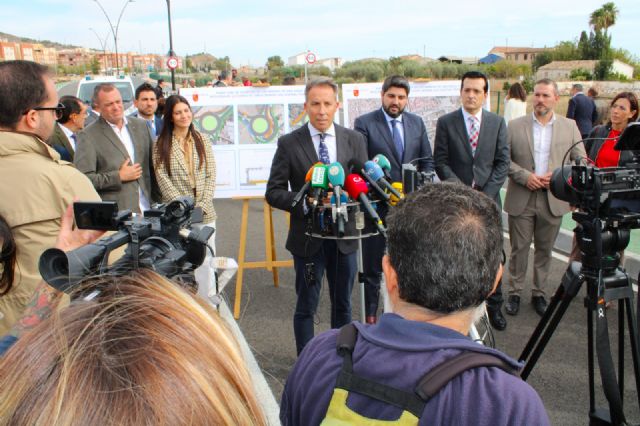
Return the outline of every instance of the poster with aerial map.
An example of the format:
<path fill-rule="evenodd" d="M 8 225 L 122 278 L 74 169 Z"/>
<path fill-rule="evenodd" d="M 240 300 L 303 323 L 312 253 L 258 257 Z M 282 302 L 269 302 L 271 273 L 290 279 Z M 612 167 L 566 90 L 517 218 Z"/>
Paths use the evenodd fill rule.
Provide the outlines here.
<path fill-rule="evenodd" d="M 180 94 L 188 100 L 192 108 L 194 125 L 199 131 L 208 136 L 212 144 L 216 159 L 217 175 L 216 198 L 226 198 L 238 196 L 251 196 L 264 194 L 272 160 L 279 137 L 306 124 L 308 120 L 304 107 L 304 86 L 272 86 L 270 87 L 231 87 L 213 88 L 209 87 L 180 89 Z"/>
<path fill-rule="evenodd" d="M 410 87 L 409 101 L 406 110 L 420 116 L 424 121 L 430 141 L 433 147 L 437 118 L 460 107 L 460 80 L 449 81 L 411 82 Z M 357 117 L 381 107 L 381 93 L 382 83 L 363 83 L 361 84 L 344 84 L 342 88 L 344 117 L 345 126 L 352 128 Z M 488 98 L 485 108 L 489 110 Z"/>

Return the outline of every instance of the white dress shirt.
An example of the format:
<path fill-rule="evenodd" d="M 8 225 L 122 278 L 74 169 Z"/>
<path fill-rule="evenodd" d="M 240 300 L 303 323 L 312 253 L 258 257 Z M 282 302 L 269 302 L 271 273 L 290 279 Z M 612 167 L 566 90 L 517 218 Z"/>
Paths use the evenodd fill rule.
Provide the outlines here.
<path fill-rule="evenodd" d="M 391 133 L 393 139 L 393 127 L 392 120 L 396 120 L 398 121 L 397 126 L 397 128 L 401 137 L 402 142 L 404 147 L 406 146 L 405 144 L 404 129 L 402 123 L 403 123 L 402 118 L 402 114 L 396 118 L 391 118 L 393 117 L 389 116 L 383 108 L 382 111 L 386 119 L 388 127 Z"/>
<path fill-rule="evenodd" d="M 73 137 L 74 133 L 75 132 L 73 132 L 63 125 L 59 123 L 57 123 L 67 138 L 75 153 L 76 149 L 76 143 Z"/>
<path fill-rule="evenodd" d="M 131 160 L 131 165 L 136 163 L 135 155 L 135 151 L 133 141 L 130 134 L 128 130 L 128 122 L 126 117 L 123 117 L 123 125 L 121 129 L 115 125 L 107 121 L 110 126 L 123 144 Z M 139 203 L 140 211 L 143 212 L 150 209 L 150 204 L 144 193 L 141 186 L 139 184 Z"/>
<path fill-rule="evenodd" d="M 482 109 L 480 109 L 477 113 L 472 115 L 463 108 L 462 107 L 462 112 L 467 132 L 468 137 L 470 137 L 471 133 L 471 122 L 468 118 L 472 116 L 476 117 L 478 125 L 478 129 L 482 128 L 481 127 L 482 115 Z"/>
<path fill-rule="evenodd" d="M 322 132 L 313 127 L 313 126 L 309 121 L 308 126 L 314 146 L 315 150 L 318 155 L 318 158 L 320 158 L 319 148 L 320 140 L 320 134 L 323 133 L 325 134 L 325 138 L 324 142 L 328 149 L 330 162 L 332 163 L 337 161 L 337 146 L 335 128 L 333 122 L 331 125 L 326 131 Z"/>
<path fill-rule="evenodd" d="M 533 112 L 533 132 L 534 154 L 535 174 L 541 176 L 542 176 L 548 173 L 548 168 L 551 142 L 553 131 L 553 126 L 556 119 L 555 117 L 555 113 L 552 112 L 552 118 L 546 125 L 542 125 L 537 119 Z"/>

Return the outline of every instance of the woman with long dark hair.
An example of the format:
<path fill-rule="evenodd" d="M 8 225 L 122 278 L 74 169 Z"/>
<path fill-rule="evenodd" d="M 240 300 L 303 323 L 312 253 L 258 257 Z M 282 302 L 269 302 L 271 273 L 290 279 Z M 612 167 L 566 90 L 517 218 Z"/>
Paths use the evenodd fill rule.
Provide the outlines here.
<path fill-rule="evenodd" d="M 526 115 L 526 107 L 527 95 L 526 90 L 520 82 L 516 82 L 510 87 L 506 98 L 504 118 L 506 123 L 516 118 Z"/>
<path fill-rule="evenodd" d="M 203 212 L 203 224 L 215 228 L 216 213 L 213 204 L 216 176 L 216 166 L 211 143 L 208 138 L 196 130 L 193 123 L 193 115 L 189 104 L 185 97 L 173 95 L 166 99 L 163 118 L 164 122 L 162 131 L 158 137 L 153 152 L 153 160 L 157 182 L 160 189 L 162 202 L 169 202 L 178 197 L 183 196 L 193 197 L 196 207 L 200 207 Z M 195 278 L 199 285 L 199 293 L 206 297 L 215 284 L 215 270 L 211 265 L 211 253 L 207 251 L 207 258 L 204 262 L 195 272 Z M 211 247 L 215 251 L 215 232 L 208 242 Z"/>

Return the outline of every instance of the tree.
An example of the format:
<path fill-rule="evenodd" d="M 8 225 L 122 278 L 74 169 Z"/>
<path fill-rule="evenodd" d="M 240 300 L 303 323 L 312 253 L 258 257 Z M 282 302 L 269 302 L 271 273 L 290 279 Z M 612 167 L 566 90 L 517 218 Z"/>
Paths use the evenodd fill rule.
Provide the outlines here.
<path fill-rule="evenodd" d="M 608 36 L 608 28 L 615 25 L 616 21 L 619 11 L 613 2 L 609 2 L 604 4 L 601 8 L 595 10 L 590 16 L 589 24 L 594 30 L 596 33 L 599 30 L 604 30 L 605 36 Z"/>
<path fill-rule="evenodd" d="M 553 55 L 551 52 L 547 51 L 543 51 L 543 52 L 538 53 L 534 59 L 532 66 L 533 70 L 535 71 L 542 66 L 543 66 L 553 61 Z"/>
<path fill-rule="evenodd" d="M 268 70 L 271 70 L 275 68 L 282 67 L 284 66 L 284 62 L 281 58 L 281 57 L 277 55 L 275 56 L 271 56 L 267 58 L 267 61 L 266 66 Z"/>
<path fill-rule="evenodd" d="M 100 73 L 100 62 L 97 57 L 97 56 L 94 55 L 91 60 L 90 65 L 91 72 L 95 75 Z"/>

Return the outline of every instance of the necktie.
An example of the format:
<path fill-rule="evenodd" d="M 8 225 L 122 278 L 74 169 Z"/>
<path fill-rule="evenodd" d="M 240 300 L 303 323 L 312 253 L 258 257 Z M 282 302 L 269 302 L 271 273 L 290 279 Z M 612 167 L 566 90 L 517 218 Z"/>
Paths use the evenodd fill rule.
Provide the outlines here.
<path fill-rule="evenodd" d="M 321 162 L 325 164 L 329 164 L 330 160 L 328 148 L 326 144 L 325 143 L 326 134 L 324 133 L 320 133 L 319 135 L 320 139 L 319 144 L 319 158 Z"/>
<path fill-rule="evenodd" d="M 403 158 L 403 152 L 404 150 L 402 137 L 398 128 L 399 121 L 394 119 L 395 120 L 391 120 L 392 128 L 392 133 L 393 141 L 399 158 L 401 162 Z"/>
<path fill-rule="evenodd" d="M 75 151 L 77 144 L 77 137 L 74 133 L 73 135 L 72 133 L 71 138 L 73 142 L 73 144 L 72 144 Z"/>
<path fill-rule="evenodd" d="M 152 120 L 147 120 L 147 124 L 150 131 L 151 135 L 155 137 L 156 135 L 154 119 L 150 119 Z"/>
<path fill-rule="evenodd" d="M 474 156 L 478 144 L 479 130 L 479 125 L 477 117 L 473 116 L 469 116 L 470 125 L 470 129 L 469 142 L 471 147 L 472 153 Z"/>

